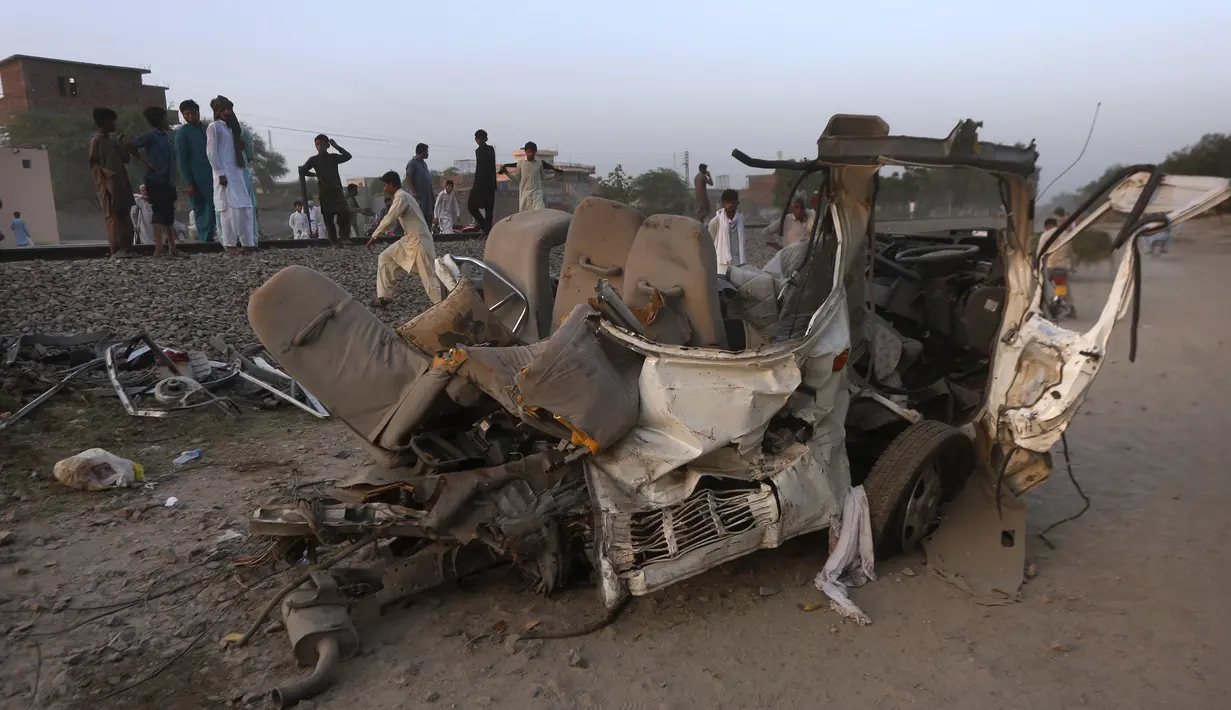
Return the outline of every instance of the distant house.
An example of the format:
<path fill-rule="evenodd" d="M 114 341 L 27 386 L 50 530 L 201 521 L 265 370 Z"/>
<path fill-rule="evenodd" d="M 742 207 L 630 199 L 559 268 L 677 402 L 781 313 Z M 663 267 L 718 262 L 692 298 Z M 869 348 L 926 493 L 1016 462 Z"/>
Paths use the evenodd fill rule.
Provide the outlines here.
<path fill-rule="evenodd" d="M 0 122 L 6 122 L 16 115 L 29 110 L 41 110 L 57 112 L 90 111 L 99 105 L 118 109 L 125 106 L 167 106 L 167 87 L 143 84 L 143 76 L 151 72 L 147 69 L 20 55 L 14 55 L 0 61 Z M 170 122 L 178 123 L 177 112 Z"/>

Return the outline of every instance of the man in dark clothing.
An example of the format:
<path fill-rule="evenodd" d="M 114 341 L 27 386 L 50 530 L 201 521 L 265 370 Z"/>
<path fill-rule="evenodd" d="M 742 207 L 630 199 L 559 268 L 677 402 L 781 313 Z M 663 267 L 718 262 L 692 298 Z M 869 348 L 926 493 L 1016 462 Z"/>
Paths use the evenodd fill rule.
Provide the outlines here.
<path fill-rule="evenodd" d="M 497 183 L 496 161 L 493 147 L 487 144 L 488 137 L 485 130 L 479 129 L 475 134 L 475 140 L 478 145 L 475 151 L 476 159 L 476 168 L 467 206 L 468 210 L 481 230 L 486 234 L 491 232 Z"/>
<path fill-rule="evenodd" d="M 418 204 L 427 224 L 431 225 L 433 221 L 433 212 L 435 197 L 432 187 L 432 177 L 425 160 L 429 157 L 429 146 L 423 142 L 416 145 L 416 156 L 409 161 L 406 167 L 407 190 Z"/>
<path fill-rule="evenodd" d="M 704 224 L 712 217 L 710 201 L 708 195 L 708 186 L 713 186 L 713 181 L 706 164 L 700 164 L 698 172 L 694 178 L 694 186 L 697 215 L 697 219 Z"/>
<path fill-rule="evenodd" d="M 350 211 L 342 185 L 338 167 L 352 158 L 350 153 L 324 134 L 320 134 L 315 139 L 315 146 L 318 152 L 299 168 L 300 176 L 316 178 L 318 183 L 319 202 L 329 241 L 336 246 L 340 246 L 339 235 L 346 239 L 351 232 Z M 334 154 L 327 151 L 331 146 L 339 152 Z"/>
<path fill-rule="evenodd" d="M 151 106 L 142 113 L 153 129 L 131 142 L 127 147 L 130 154 L 140 156 L 143 149 L 146 155 L 142 159 L 147 167 L 144 182 L 151 208 L 155 256 L 161 256 L 163 251 L 163 235 L 166 234 L 167 252 L 172 256 L 178 256 L 174 228 L 174 214 L 177 197 L 174 178 L 175 164 L 173 143 L 168 133 L 170 127 L 167 118 L 167 110 L 159 106 Z"/>

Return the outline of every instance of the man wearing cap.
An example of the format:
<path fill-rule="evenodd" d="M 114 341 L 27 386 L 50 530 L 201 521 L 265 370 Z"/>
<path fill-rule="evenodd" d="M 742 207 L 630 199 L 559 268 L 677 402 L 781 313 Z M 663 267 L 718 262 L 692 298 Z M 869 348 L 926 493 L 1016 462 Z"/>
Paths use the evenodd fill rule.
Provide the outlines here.
<path fill-rule="evenodd" d="M 207 153 L 214 177 L 214 203 L 219 221 L 219 233 L 225 250 L 229 252 L 240 250 L 246 252 L 255 248 L 254 209 L 244 174 L 246 145 L 242 138 L 242 128 L 233 111 L 233 103 L 224 96 L 218 96 L 209 103 L 215 118 L 207 127 Z"/>

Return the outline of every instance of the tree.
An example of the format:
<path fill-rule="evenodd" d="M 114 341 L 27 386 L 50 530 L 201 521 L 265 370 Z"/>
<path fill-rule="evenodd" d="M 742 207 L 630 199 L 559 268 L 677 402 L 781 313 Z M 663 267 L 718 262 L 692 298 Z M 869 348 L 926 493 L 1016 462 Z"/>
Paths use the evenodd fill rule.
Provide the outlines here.
<path fill-rule="evenodd" d="M 1169 154 L 1161 166 L 1167 173 L 1219 177 L 1231 177 L 1231 134 L 1211 133 L 1203 136 L 1195 143 L 1183 149 Z"/>
<path fill-rule="evenodd" d="M 593 193 L 594 195 L 625 204 L 633 204 L 636 200 L 636 196 L 631 179 L 624 170 L 622 164 L 618 164 L 605 178 L 598 178 Z"/>
<path fill-rule="evenodd" d="M 284 155 L 269 148 L 264 139 L 247 124 L 242 124 L 244 129 L 253 142 L 254 157 L 250 167 L 254 180 L 267 189 L 271 188 L 276 181 L 286 175 L 289 171 L 286 159 Z"/>
<path fill-rule="evenodd" d="M 637 176 L 631 183 L 636 197 L 636 206 L 645 215 L 664 214 L 685 215 L 691 212 L 692 202 L 687 183 L 679 173 L 669 168 L 658 168 Z"/>
<path fill-rule="evenodd" d="M 76 203 L 85 203 L 97 207 L 97 199 L 88 162 L 90 139 L 98 131 L 89 112 L 62 113 L 40 110 L 30 110 L 15 115 L 7 126 L 6 146 L 47 149 L 56 206 L 61 209 Z M 137 107 L 126 107 L 117 110 L 117 126 L 129 140 L 149 130 L 148 124 Z M 134 159 L 129 166 L 129 177 L 134 187 L 141 184 L 142 164 Z"/>

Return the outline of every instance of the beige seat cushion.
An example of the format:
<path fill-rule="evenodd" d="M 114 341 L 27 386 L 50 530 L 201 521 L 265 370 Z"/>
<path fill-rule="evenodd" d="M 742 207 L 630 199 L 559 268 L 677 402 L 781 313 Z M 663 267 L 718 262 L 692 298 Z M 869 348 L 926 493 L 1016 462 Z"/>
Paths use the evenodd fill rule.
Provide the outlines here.
<path fill-rule="evenodd" d="M 390 467 L 407 463 L 401 448 L 423 421 L 457 409 L 450 397 L 440 396 L 453 378 L 448 372 L 432 370 L 430 358 L 410 345 L 328 277 L 304 266 L 290 266 L 278 272 L 252 294 L 248 306 L 248 319 L 258 338 L 283 368 L 361 438 L 379 462 Z"/>
<path fill-rule="evenodd" d="M 717 289 L 717 260 L 713 241 L 699 221 L 689 217 L 670 215 L 655 215 L 646 219 L 639 230 L 629 255 L 626 270 L 624 299 L 629 308 L 645 310 L 649 307 L 657 307 L 656 292 L 664 304 L 655 314 L 654 321 L 646 324 L 646 337 L 661 342 L 726 349 L 727 341 Z M 686 319 L 688 328 L 681 328 L 670 315 Z M 673 335 L 682 335 L 683 342 L 674 342 Z"/>
<path fill-rule="evenodd" d="M 483 261 L 507 279 L 527 297 L 529 308 L 524 324 L 516 335 L 524 343 L 536 342 L 549 334 L 553 302 L 549 258 L 551 248 L 564 244 L 572 217 L 568 213 L 557 210 L 536 210 L 512 215 L 495 224 L 486 242 Z M 509 289 L 486 272 L 483 277 L 484 301 L 490 309 L 509 294 Z M 522 304 L 515 296 L 494 313 L 509 332 L 513 332 Z"/>
<path fill-rule="evenodd" d="M 577 305 L 586 303 L 593 297 L 598 279 L 606 279 L 620 295 L 624 295 L 624 273 L 630 248 L 645 218 L 635 208 L 610 200 L 591 196 L 582 200 L 575 210 L 566 240 L 562 267 L 552 315 L 552 333 Z"/>
<path fill-rule="evenodd" d="M 397 329 L 397 334 L 427 355 L 434 355 L 439 352 L 449 350 L 459 345 L 511 345 L 514 341 L 510 333 L 497 319 L 491 316 L 485 303 L 468 279 L 460 279 L 458 284 L 443 301 L 432 306 Z"/>

